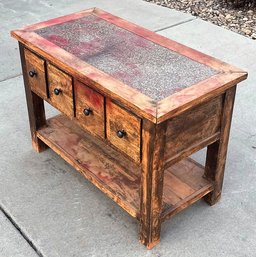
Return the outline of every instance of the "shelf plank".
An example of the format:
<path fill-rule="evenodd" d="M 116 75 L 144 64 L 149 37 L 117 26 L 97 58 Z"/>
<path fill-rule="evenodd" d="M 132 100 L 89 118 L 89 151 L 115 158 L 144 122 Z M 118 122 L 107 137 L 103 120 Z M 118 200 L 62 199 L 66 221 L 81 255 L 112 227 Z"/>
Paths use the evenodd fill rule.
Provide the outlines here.
<path fill-rule="evenodd" d="M 140 196 L 139 192 L 140 184 L 140 166 L 124 156 L 104 142 L 88 134 L 73 121 L 69 119 L 64 115 L 59 115 L 47 120 L 47 125 L 37 131 L 37 137 L 39 138 L 76 169 L 84 176 L 125 210 L 133 217 L 140 218 Z M 203 178 L 204 171 L 204 167 L 200 165 L 191 159 L 186 158 L 165 170 L 164 175 L 164 186 L 162 216 L 162 221 L 171 217 L 208 193 L 212 191 L 213 187 L 211 182 Z"/>
<path fill-rule="evenodd" d="M 203 177 L 204 173 L 204 167 L 193 160 L 189 158 L 186 158 L 172 166 L 165 171 L 164 184 L 164 190 L 163 201 L 164 201 L 162 213 L 162 220 L 165 220 L 173 216 L 179 212 L 204 196 L 213 190 L 213 183 Z"/>
<path fill-rule="evenodd" d="M 131 162 L 118 152 L 94 137 L 87 134 L 73 122 L 63 115 L 59 115 L 47 120 L 47 126 L 42 128 L 37 132 L 37 136 L 45 143 L 95 185 L 116 202 L 132 216 L 138 218 L 139 202 L 139 182 L 138 175 L 140 170 L 139 166 Z"/>

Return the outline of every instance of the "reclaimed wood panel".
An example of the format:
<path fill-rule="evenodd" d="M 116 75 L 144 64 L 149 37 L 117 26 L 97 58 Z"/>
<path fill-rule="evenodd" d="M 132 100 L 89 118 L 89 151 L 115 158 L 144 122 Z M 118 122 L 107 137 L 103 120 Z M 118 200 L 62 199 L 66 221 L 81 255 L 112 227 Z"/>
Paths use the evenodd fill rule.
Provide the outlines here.
<path fill-rule="evenodd" d="M 50 99 L 49 102 L 56 108 L 65 114 L 70 117 L 74 117 L 73 96 L 72 77 L 60 70 L 56 67 L 49 63 L 47 65 L 48 84 L 49 94 Z M 60 91 L 60 92 L 57 96 L 54 91 L 56 90 L 56 89 Z"/>
<path fill-rule="evenodd" d="M 213 183 L 211 180 L 204 178 L 204 167 L 193 160 L 189 158 L 186 158 L 166 170 L 165 170 L 163 194 L 163 200 L 162 219 L 163 221 L 173 216 L 204 196 L 213 190 Z"/>
<path fill-rule="evenodd" d="M 110 99 L 106 99 L 106 135 L 109 142 L 115 146 L 133 159 L 137 162 L 140 162 L 140 156 L 141 148 L 140 150 L 141 134 L 141 119 L 135 115 L 127 111 L 121 107 L 114 103 Z M 121 138 L 117 136 L 118 131 L 122 131 L 126 134 Z"/>
<path fill-rule="evenodd" d="M 24 48 L 24 52 L 26 64 L 26 74 L 23 76 L 27 76 L 29 85 L 30 85 L 32 91 L 39 95 L 41 97 L 45 99 L 47 98 L 46 74 L 45 69 L 45 61 L 30 51 Z M 30 76 L 29 72 L 33 72 L 32 76 Z"/>
<path fill-rule="evenodd" d="M 93 134 L 102 138 L 105 138 L 105 128 L 104 101 L 104 97 L 100 94 L 94 90 L 77 80 L 74 81 L 75 104 L 76 108 L 75 107 L 76 118 L 81 126 L 88 131 Z M 85 110 L 90 111 L 88 116 L 85 114 Z"/>
<path fill-rule="evenodd" d="M 140 185 L 141 167 L 111 147 L 108 146 L 99 139 L 92 137 L 81 128 L 64 115 L 59 115 L 47 120 L 47 125 L 37 131 L 37 137 L 51 148 L 65 160 L 102 191 L 117 203 L 132 216 L 140 220 Z M 208 180 L 203 178 L 204 168 L 193 160 L 186 158 L 164 171 L 163 203 L 161 219 L 163 220 L 183 209 L 185 201 L 190 199 L 191 204 L 195 201 L 199 199 L 199 195 L 205 194 L 212 190 L 212 184 Z M 173 186 L 173 175 L 184 186 L 191 189 L 184 191 L 181 196 L 181 189 L 176 190 Z M 185 204 L 187 208 L 189 204 Z"/>
<path fill-rule="evenodd" d="M 37 133 L 38 137 L 70 164 L 74 167 L 83 175 L 101 190 L 116 202 L 132 216 L 137 218 L 139 207 L 139 167 L 100 140 L 90 136 L 77 125 L 75 124 L 63 115 L 59 115 L 47 121 L 47 126 L 41 129 Z"/>
<path fill-rule="evenodd" d="M 191 149 L 198 152 L 198 145 L 201 149 L 206 146 L 208 142 L 207 139 L 218 136 L 220 131 L 220 123 L 222 110 L 223 100 L 223 96 L 221 95 L 209 101 L 201 104 L 176 117 L 173 118 L 168 121 L 166 136 L 165 161 L 166 163 L 171 162 L 179 157 L 179 156 L 186 157 L 186 153 L 189 155 L 192 154 Z M 205 145 L 202 145 L 202 141 L 206 143 Z"/>

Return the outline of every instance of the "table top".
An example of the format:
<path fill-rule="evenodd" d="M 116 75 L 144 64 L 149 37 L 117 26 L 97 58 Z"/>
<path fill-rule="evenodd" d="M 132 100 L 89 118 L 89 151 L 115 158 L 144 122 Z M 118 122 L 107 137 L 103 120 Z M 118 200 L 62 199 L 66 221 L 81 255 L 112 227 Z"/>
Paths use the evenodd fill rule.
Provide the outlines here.
<path fill-rule="evenodd" d="M 246 78 L 246 72 L 175 42 L 101 10 L 94 8 L 33 25 L 12 32 L 13 36 L 26 45 L 44 56 L 48 55 L 51 61 L 60 61 L 64 66 L 68 66 L 71 70 L 83 75 L 95 82 L 94 86 L 100 90 L 107 91 L 113 96 L 125 101 L 156 119 L 160 118 L 185 107 L 185 105 L 197 101 L 220 88 L 224 90 Z"/>

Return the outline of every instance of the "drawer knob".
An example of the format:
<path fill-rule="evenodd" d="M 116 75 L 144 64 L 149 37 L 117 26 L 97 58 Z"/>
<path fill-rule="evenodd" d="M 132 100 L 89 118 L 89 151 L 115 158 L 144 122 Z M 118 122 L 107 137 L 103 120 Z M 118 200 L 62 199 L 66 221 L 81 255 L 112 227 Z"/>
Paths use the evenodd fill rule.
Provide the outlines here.
<path fill-rule="evenodd" d="M 34 69 L 29 71 L 29 76 L 32 77 L 33 77 L 37 74 L 35 70 Z"/>
<path fill-rule="evenodd" d="M 54 90 L 54 94 L 57 95 L 58 95 L 63 91 L 61 89 L 55 88 Z"/>
<path fill-rule="evenodd" d="M 119 138 L 124 138 L 122 137 L 126 136 L 126 132 L 123 130 L 118 130 L 117 133 L 116 133 Z"/>
<path fill-rule="evenodd" d="M 85 116 L 89 116 L 92 112 L 92 109 L 90 108 L 85 108 L 83 111 L 83 112 Z"/>

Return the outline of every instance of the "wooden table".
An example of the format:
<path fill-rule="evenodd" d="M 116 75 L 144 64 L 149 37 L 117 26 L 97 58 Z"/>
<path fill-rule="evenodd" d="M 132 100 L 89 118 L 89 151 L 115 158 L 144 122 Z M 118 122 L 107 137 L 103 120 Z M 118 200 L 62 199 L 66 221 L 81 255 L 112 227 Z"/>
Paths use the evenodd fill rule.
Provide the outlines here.
<path fill-rule="evenodd" d="M 19 41 L 20 51 L 33 146 L 36 151 L 41 152 L 49 146 L 102 191 L 131 215 L 139 220 L 139 230 L 140 242 L 150 249 L 160 241 L 160 230 L 162 222 L 171 217 L 201 198 L 211 205 L 216 203 L 221 195 L 228 141 L 235 95 L 236 85 L 247 77 L 247 73 L 237 68 L 220 61 L 96 8 L 80 12 L 32 25 L 22 29 L 11 31 L 11 35 Z M 207 146 L 207 154 L 205 168 L 187 156 Z M 62 114 L 46 120 L 44 106 L 44 100 L 57 108 Z"/>

